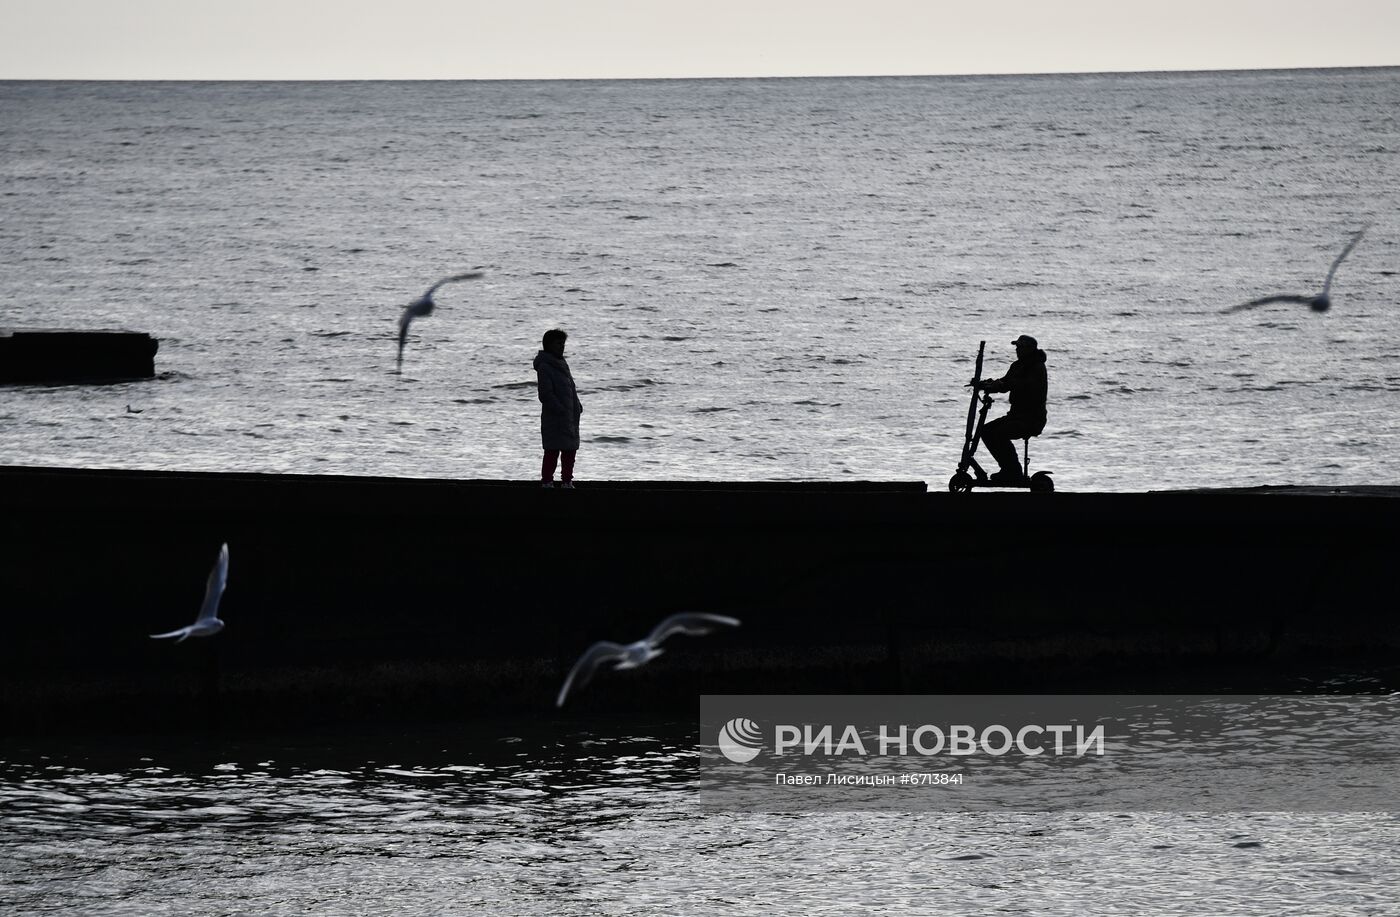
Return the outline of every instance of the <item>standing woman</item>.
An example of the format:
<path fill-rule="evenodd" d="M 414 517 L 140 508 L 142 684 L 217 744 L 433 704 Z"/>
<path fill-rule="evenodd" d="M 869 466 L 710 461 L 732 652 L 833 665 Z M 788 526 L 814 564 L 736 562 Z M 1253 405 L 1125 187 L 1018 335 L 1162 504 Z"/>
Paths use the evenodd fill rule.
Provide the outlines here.
<path fill-rule="evenodd" d="M 573 489 L 573 470 L 579 442 L 579 421 L 582 409 L 569 367 L 563 356 L 568 334 L 559 329 L 553 329 L 543 334 L 542 349 L 535 357 L 533 363 L 538 379 L 538 396 L 541 403 L 541 433 L 544 452 L 541 473 L 542 487 L 552 488 L 555 468 L 562 458 L 562 488 Z"/>

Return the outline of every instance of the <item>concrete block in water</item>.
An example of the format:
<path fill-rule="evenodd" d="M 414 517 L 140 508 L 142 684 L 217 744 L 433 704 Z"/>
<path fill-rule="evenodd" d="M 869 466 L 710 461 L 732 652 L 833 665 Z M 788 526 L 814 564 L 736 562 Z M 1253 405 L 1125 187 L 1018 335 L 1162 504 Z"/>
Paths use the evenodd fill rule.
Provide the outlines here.
<path fill-rule="evenodd" d="M 77 331 L 47 330 L 0 332 L 0 383 L 42 383 L 99 382 L 152 377 L 154 373 L 154 358 L 160 343 L 147 333 L 124 331 Z"/>

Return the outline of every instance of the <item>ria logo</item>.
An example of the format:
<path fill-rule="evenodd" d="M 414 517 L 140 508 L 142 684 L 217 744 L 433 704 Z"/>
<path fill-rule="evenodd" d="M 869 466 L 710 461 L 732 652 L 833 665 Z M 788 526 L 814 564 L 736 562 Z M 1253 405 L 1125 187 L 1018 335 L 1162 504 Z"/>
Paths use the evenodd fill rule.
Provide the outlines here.
<path fill-rule="evenodd" d="M 747 763 L 757 756 L 762 749 L 762 734 L 759 726 L 752 720 L 745 718 L 733 718 L 721 728 L 718 738 L 718 746 L 726 758 L 735 763 Z"/>

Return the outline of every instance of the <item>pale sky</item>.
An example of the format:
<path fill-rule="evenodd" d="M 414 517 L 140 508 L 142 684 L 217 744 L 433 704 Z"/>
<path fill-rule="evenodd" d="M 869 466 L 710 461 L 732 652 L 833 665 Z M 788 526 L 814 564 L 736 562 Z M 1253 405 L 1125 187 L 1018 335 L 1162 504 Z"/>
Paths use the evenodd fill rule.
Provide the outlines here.
<path fill-rule="evenodd" d="M 478 79 L 960 74 L 1374 66 L 1400 66 L 1400 0 L 903 0 L 218 0 L 0 0 L 0 79 Z"/>

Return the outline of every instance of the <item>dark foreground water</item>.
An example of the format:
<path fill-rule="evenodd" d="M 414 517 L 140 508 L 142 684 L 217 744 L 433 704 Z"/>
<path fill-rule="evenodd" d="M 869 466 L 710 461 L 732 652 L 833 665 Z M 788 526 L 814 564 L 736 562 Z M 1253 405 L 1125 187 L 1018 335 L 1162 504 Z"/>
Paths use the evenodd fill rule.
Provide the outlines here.
<path fill-rule="evenodd" d="M 1392 914 L 1400 893 L 1400 819 L 1388 813 L 889 813 L 849 812 L 797 815 L 705 811 L 697 802 L 693 722 L 580 723 L 563 720 L 529 726 L 492 722 L 372 735 L 332 734 L 247 738 L 134 738 L 128 742 L 11 745 L 0 760 L 0 910 L 17 914 L 274 914 L 335 913 L 417 915 L 475 912 L 542 915 L 723 913 L 1098 914 Z"/>

